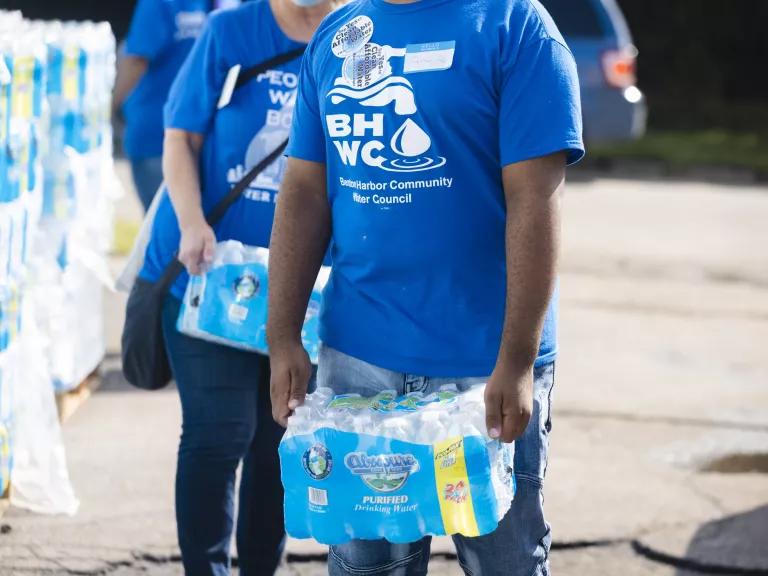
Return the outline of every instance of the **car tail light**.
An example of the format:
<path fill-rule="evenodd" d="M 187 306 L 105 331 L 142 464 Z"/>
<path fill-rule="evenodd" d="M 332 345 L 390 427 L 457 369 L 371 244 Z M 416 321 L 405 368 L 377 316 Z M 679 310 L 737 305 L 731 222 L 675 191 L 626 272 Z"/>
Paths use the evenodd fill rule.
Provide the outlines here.
<path fill-rule="evenodd" d="M 610 86 L 624 89 L 635 85 L 637 81 L 636 72 L 636 60 L 638 53 L 637 49 L 633 46 L 620 50 L 612 50 L 604 52 L 602 60 L 604 73 L 606 81 Z"/>

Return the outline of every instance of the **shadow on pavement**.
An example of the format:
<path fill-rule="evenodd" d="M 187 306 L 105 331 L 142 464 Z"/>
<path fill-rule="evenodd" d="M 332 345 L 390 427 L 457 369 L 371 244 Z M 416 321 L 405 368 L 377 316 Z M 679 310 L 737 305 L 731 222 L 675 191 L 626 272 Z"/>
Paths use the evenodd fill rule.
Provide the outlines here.
<path fill-rule="evenodd" d="M 98 393 L 135 393 L 154 394 L 171 392 L 175 393 L 176 389 L 175 382 L 171 382 L 166 388 L 156 391 L 150 392 L 138 389 L 133 386 L 126 381 L 121 369 L 118 361 L 114 363 L 110 362 L 109 367 L 104 369 L 101 373 L 101 384 L 98 389 Z M 108 356 L 107 360 L 111 359 Z"/>
<path fill-rule="evenodd" d="M 678 570 L 675 576 L 691 576 L 691 574 L 706 574 L 762 576 L 768 576 L 768 504 L 754 510 L 725 518 L 702 525 L 697 531 L 687 548 L 684 558 L 677 557 L 672 554 L 649 547 L 639 542 L 634 543 L 636 551 L 649 559 L 675 566 Z"/>
<path fill-rule="evenodd" d="M 746 513 L 724 518 L 704 525 L 698 530 L 687 551 L 686 557 L 709 568 L 723 568 L 724 571 L 709 573 L 753 574 L 768 575 L 768 504 Z"/>

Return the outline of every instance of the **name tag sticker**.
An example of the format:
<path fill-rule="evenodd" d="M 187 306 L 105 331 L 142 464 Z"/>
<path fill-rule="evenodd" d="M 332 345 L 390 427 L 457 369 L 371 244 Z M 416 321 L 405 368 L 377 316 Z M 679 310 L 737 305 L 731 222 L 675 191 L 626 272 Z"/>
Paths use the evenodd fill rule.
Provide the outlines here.
<path fill-rule="evenodd" d="M 222 90 L 217 107 L 219 109 L 226 107 L 231 101 L 241 69 L 241 65 L 238 64 L 232 67 L 228 72 Z"/>
<path fill-rule="evenodd" d="M 455 50 L 455 41 L 439 42 L 407 45 L 404 63 L 404 73 L 412 73 L 447 70 L 451 68 L 453 62 Z"/>

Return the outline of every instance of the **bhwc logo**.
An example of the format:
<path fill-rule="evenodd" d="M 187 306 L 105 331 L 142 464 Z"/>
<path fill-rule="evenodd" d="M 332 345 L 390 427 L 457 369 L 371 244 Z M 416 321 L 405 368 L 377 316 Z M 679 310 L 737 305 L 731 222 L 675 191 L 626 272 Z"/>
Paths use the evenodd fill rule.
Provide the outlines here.
<path fill-rule="evenodd" d="M 411 474 L 419 471 L 419 461 L 411 454 L 389 454 L 369 455 L 361 452 L 347 454 L 344 461 L 345 465 L 352 474 L 360 476 L 364 483 L 375 491 L 386 493 L 397 491 L 405 484 Z"/>

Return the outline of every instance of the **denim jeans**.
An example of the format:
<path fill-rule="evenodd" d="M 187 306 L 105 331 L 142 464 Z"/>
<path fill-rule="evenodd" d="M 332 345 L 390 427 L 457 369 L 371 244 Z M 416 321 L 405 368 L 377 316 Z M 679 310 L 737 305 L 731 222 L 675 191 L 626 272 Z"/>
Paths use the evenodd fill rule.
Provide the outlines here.
<path fill-rule="evenodd" d="M 149 208 L 154 197 L 163 180 L 162 157 L 150 157 L 131 160 L 131 167 L 133 180 L 140 200 L 146 212 Z"/>
<path fill-rule="evenodd" d="M 453 537 L 462 569 L 469 576 L 549 576 L 548 555 L 551 542 L 550 529 L 544 518 L 542 488 L 547 463 L 548 437 L 551 427 L 551 395 L 554 382 L 554 364 L 548 364 L 534 370 L 534 412 L 523 437 L 516 442 L 514 462 L 517 491 L 510 510 L 494 533 L 482 537 L 470 538 L 458 535 Z M 475 378 L 435 378 L 399 373 L 377 367 L 325 346 L 320 349 L 317 386 L 332 388 L 336 394 L 357 393 L 372 395 L 382 390 L 393 389 L 403 394 L 417 391 L 427 393 L 435 391 L 445 384 L 454 383 L 462 390 L 487 380 L 487 376 Z M 354 541 L 330 549 L 328 566 L 330 576 L 355 575 L 421 576 L 427 574 L 431 537 L 409 544 L 392 544 L 386 541 Z"/>
<path fill-rule="evenodd" d="M 242 470 L 236 535 L 240 572 L 244 576 L 274 575 L 282 554 L 284 543 L 283 496 L 277 447 L 285 431 L 272 420 L 269 387 L 269 357 L 215 344 L 183 335 L 175 329 L 181 301 L 168 295 L 163 308 L 163 332 L 173 372 L 180 393 L 183 426 L 178 456 L 176 483 L 176 509 L 178 536 L 186 576 L 230 575 L 229 553 L 233 528 L 236 470 L 242 460 Z"/>

